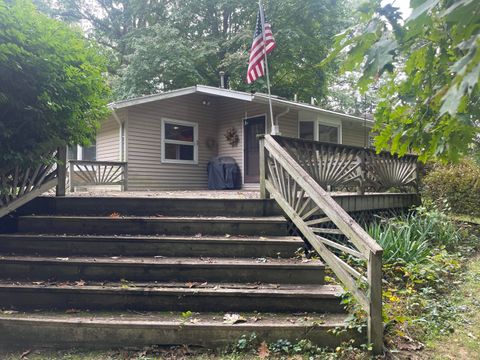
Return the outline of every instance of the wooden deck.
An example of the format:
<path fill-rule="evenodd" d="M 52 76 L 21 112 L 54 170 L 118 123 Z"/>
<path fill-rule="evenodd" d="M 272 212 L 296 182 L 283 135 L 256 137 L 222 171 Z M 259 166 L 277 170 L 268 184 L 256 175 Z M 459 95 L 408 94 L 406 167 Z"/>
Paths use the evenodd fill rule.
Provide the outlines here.
<path fill-rule="evenodd" d="M 46 201 L 50 204 L 53 202 L 57 204 L 85 204 L 98 203 L 100 207 L 105 203 L 117 204 L 117 206 L 121 208 L 124 198 L 130 200 L 137 199 L 139 204 L 143 204 L 149 207 L 162 206 L 178 203 L 177 200 L 187 201 L 192 199 L 209 201 L 207 206 L 212 206 L 214 201 L 218 208 L 230 206 L 234 203 L 242 200 L 259 205 L 263 202 L 270 208 L 278 207 L 273 199 L 261 200 L 259 191 L 242 190 L 224 191 L 207 190 L 187 191 L 133 191 L 129 192 L 111 191 L 97 191 L 68 193 L 65 197 L 56 197 L 46 194 L 32 203 L 33 206 L 37 206 L 41 201 Z M 420 204 L 420 196 L 415 193 L 371 193 L 359 194 L 351 192 L 332 192 L 331 195 L 347 212 L 370 211 L 393 209 L 407 209 Z"/>

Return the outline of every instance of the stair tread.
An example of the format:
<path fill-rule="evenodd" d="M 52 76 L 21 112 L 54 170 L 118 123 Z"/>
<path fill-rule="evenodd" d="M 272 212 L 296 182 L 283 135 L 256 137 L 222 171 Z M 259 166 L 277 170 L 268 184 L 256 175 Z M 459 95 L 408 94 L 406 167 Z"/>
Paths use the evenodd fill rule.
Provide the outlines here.
<path fill-rule="evenodd" d="M 197 257 L 199 258 L 187 257 L 115 257 L 100 257 L 82 256 L 62 257 L 42 256 L 0 255 L 0 262 L 34 262 L 74 264 L 79 263 L 83 264 L 88 263 L 93 264 L 148 265 L 173 265 L 204 266 L 235 266 L 276 267 L 324 267 L 324 264 L 319 260 L 284 259 L 270 258 L 251 258 L 253 259 L 244 258 Z"/>
<path fill-rule="evenodd" d="M 42 322 L 65 324 L 96 324 L 123 325 L 180 326 L 184 327 L 195 326 L 224 327 L 308 327 L 330 327 L 345 326 L 349 315 L 342 313 L 328 313 L 324 314 L 312 313 L 298 313 L 294 314 L 241 312 L 240 315 L 247 321 L 234 324 L 224 322 L 225 313 L 212 312 L 194 313 L 188 317 L 184 316 L 180 313 L 164 312 L 106 312 L 80 311 L 73 313 L 67 313 L 63 311 L 40 311 L 15 313 L 0 311 L 0 322 L 6 322 L 10 321 L 15 322 L 35 323 Z"/>
<path fill-rule="evenodd" d="M 70 240 L 91 241 L 95 240 L 128 241 L 134 240 L 145 241 L 194 241 L 217 242 L 239 242 L 243 243 L 254 242 L 293 242 L 301 244 L 302 246 L 303 242 L 300 237 L 294 236 L 251 236 L 247 235 L 243 236 L 226 234 L 217 236 L 200 234 L 192 236 L 186 235 L 128 235 L 103 235 L 87 234 L 83 235 L 73 234 L 60 234 L 38 233 L 33 234 L 17 232 L 10 234 L 0 234 L 0 239 L 23 238 L 37 239 L 38 238 L 47 238 L 50 240 L 61 240 L 66 239 Z"/>
<path fill-rule="evenodd" d="M 305 285 L 283 284 L 253 284 L 231 283 L 211 283 L 189 282 L 185 283 L 177 282 L 162 283 L 144 282 L 107 282 L 103 283 L 97 282 L 77 282 L 73 281 L 65 282 L 45 282 L 41 281 L 31 282 L 22 281 L 22 282 L 15 281 L 15 282 L 0 280 L 0 289 L 19 289 L 57 291 L 63 292 L 67 291 L 72 292 L 102 292 L 121 293 L 144 292 L 159 294 L 171 294 L 173 293 L 182 295 L 219 295 L 223 296 L 228 295 L 234 296 L 261 295 L 297 297 L 322 298 L 339 298 L 344 292 L 341 286 L 335 285 Z"/>
<path fill-rule="evenodd" d="M 18 217 L 22 219 L 59 219 L 70 220 L 79 219 L 84 220 L 88 219 L 93 220 L 119 221 L 126 220 L 159 221 L 170 222 L 189 222 L 202 221 L 229 222 L 233 221 L 238 222 L 270 222 L 275 223 L 280 222 L 284 223 L 287 220 L 282 216 L 260 216 L 256 217 L 220 216 L 164 216 L 160 215 L 156 216 L 136 216 L 128 215 L 115 217 L 109 216 L 100 216 L 56 215 L 24 215 Z"/>

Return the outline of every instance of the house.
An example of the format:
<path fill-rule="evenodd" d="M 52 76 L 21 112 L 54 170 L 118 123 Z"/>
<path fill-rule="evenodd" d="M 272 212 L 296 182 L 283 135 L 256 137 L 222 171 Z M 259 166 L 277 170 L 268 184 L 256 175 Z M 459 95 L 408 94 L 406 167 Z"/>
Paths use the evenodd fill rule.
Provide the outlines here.
<path fill-rule="evenodd" d="M 128 190 L 182 190 L 207 188 L 207 164 L 214 156 L 229 156 L 235 159 L 241 170 L 243 189 L 258 189 L 259 175 L 259 147 L 256 135 L 270 132 L 272 120 L 268 114 L 268 96 L 260 93 L 254 94 L 207 86 L 199 85 L 168 92 L 111 103 L 112 114 L 101 126 L 97 134 L 96 161 L 124 161 L 128 163 Z M 372 121 L 358 117 L 325 110 L 313 105 L 295 102 L 272 96 L 274 122 L 279 125 L 280 135 L 363 147 L 367 145 Z"/>

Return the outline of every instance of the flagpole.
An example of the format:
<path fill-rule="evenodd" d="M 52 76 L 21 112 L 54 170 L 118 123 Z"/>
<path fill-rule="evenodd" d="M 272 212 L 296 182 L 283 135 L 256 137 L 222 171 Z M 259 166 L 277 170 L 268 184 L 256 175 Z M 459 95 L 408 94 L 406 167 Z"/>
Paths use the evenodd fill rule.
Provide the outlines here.
<path fill-rule="evenodd" d="M 261 0 L 259 0 L 259 6 L 262 26 L 262 30 L 263 42 L 264 43 L 263 48 L 265 62 L 266 74 L 268 94 L 269 107 L 271 123 L 272 128 L 271 129 L 271 135 L 279 135 L 279 131 L 278 126 L 276 126 L 274 121 L 271 95 L 270 84 L 269 73 L 269 69 L 266 48 L 265 23 L 265 18 L 261 2 Z"/>

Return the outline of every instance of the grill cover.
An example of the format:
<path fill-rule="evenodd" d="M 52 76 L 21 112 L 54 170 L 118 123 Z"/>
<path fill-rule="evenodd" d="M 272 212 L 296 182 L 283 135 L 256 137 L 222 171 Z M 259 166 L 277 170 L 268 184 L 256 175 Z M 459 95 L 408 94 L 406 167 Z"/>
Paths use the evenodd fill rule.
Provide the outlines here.
<path fill-rule="evenodd" d="M 241 189 L 241 176 L 239 168 L 235 161 L 232 157 L 222 156 L 224 157 L 216 157 L 212 158 L 208 164 L 207 170 L 208 172 L 208 188 L 211 190 Z"/>

